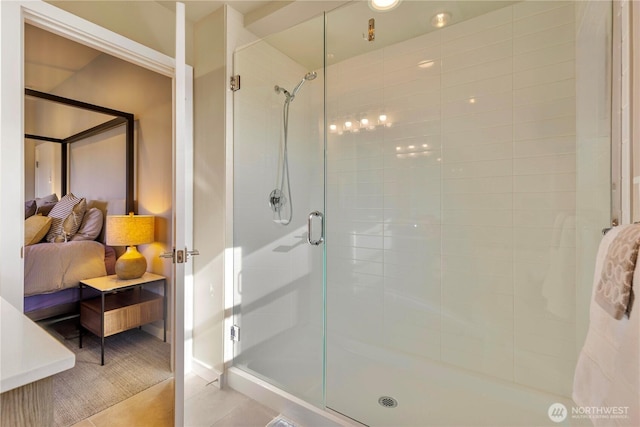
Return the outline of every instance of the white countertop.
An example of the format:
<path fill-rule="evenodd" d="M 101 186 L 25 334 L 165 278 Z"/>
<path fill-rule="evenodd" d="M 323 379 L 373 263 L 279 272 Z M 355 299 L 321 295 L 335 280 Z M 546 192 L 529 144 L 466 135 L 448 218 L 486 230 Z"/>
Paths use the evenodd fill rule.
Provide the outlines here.
<path fill-rule="evenodd" d="M 75 365 L 75 354 L 68 349 L 31 320 L 6 301 L 0 296 L 0 392 L 4 392 L 39 380 L 71 368 Z"/>

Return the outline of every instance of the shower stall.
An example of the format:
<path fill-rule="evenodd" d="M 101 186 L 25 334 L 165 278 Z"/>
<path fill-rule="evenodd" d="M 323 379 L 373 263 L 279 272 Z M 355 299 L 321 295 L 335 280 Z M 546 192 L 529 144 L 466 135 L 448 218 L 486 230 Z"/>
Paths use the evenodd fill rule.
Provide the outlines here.
<path fill-rule="evenodd" d="M 378 11 L 367 1 L 351 2 L 281 32 L 249 43 L 234 52 L 234 74 L 242 75 L 242 88 L 234 93 L 233 210 L 234 325 L 233 367 L 329 414 L 371 426 L 465 425 L 510 426 L 555 425 L 547 413 L 554 402 L 570 407 L 574 366 L 586 333 L 593 270 L 600 233 L 612 220 L 612 1 L 403 1 L 390 10 Z M 573 419 L 572 426 L 590 421 Z"/>

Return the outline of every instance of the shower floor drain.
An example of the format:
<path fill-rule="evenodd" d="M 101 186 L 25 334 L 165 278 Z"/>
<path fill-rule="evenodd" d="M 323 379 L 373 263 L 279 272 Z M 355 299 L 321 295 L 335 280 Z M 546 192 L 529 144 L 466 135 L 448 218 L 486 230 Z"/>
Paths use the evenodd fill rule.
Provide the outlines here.
<path fill-rule="evenodd" d="M 395 399 L 389 396 L 383 396 L 378 399 L 378 403 L 382 406 L 388 408 L 394 408 L 398 406 L 398 401 Z"/>

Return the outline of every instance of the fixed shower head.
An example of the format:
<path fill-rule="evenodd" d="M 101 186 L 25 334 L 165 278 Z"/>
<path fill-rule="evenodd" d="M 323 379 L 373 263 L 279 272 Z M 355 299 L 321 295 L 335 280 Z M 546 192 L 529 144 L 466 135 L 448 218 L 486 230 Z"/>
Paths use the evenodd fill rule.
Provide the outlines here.
<path fill-rule="evenodd" d="M 278 93 L 284 93 L 287 98 L 291 97 L 290 96 L 289 92 L 285 89 L 277 85 L 275 85 L 274 88 L 275 92 Z"/>

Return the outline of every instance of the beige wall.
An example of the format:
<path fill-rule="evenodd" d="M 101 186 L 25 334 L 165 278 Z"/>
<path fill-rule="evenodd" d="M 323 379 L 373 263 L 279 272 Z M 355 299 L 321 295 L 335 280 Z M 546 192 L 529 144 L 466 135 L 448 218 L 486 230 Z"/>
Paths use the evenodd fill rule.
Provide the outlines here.
<path fill-rule="evenodd" d="M 136 122 L 136 163 L 135 198 L 139 214 L 156 214 L 156 235 L 157 243 L 139 248 L 147 258 L 151 271 L 168 276 L 171 274 L 171 265 L 158 258 L 159 253 L 169 250 L 172 243 L 171 221 L 172 215 L 172 82 L 169 78 L 113 57 L 103 54 L 54 90 L 55 94 L 134 114 Z M 95 162 L 101 162 L 101 158 L 96 158 Z"/>
<path fill-rule="evenodd" d="M 135 173 L 134 200 L 138 214 L 150 214 L 156 216 L 155 243 L 137 248 L 147 259 L 149 271 L 169 277 L 172 275 L 172 264 L 158 255 L 171 250 L 173 237 L 172 226 L 172 143 L 173 139 L 172 122 L 172 79 L 106 54 L 102 54 L 80 71 L 52 91 L 54 94 L 134 114 L 135 124 Z M 102 157 L 95 157 L 96 164 L 103 162 Z"/>
<path fill-rule="evenodd" d="M 126 164 L 126 129 L 123 125 L 73 143 L 68 146 L 69 166 L 69 187 L 65 190 L 90 200 L 98 199 L 109 201 L 109 214 L 125 214 Z M 62 138 L 69 137 L 112 119 L 114 117 L 65 106 L 57 103 L 40 100 L 24 103 L 33 107 L 25 110 L 25 133 L 54 138 Z M 61 197 L 61 143 L 25 139 L 25 200 L 41 197 L 54 193 Z M 62 52 L 68 48 L 58 47 L 53 50 Z M 63 90 L 69 91 L 68 85 L 63 85 Z"/>
<path fill-rule="evenodd" d="M 220 9 L 195 24 L 194 137 L 194 231 L 194 246 L 200 250 L 200 256 L 194 259 L 193 353 L 196 365 L 214 368 L 222 372 L 223 334 L 224 311 L 223 306 L 224 270 L 224 217 L 225 137 L 224 120 L 226 83 L 225 72 L 224 42 L 225 18 L 224 9 Z"/>
<path fill-rule="evenodd" d="M 153 1 L 67 1 L 45 0 L 53 5 L 126 37 L 169 56 L 175 57 L 175 13 L 167 8 Z M 186 53 L 186 63 L 193 65 L 193 24 L 187 20 L 186 31 L 187 48 Z"/>

